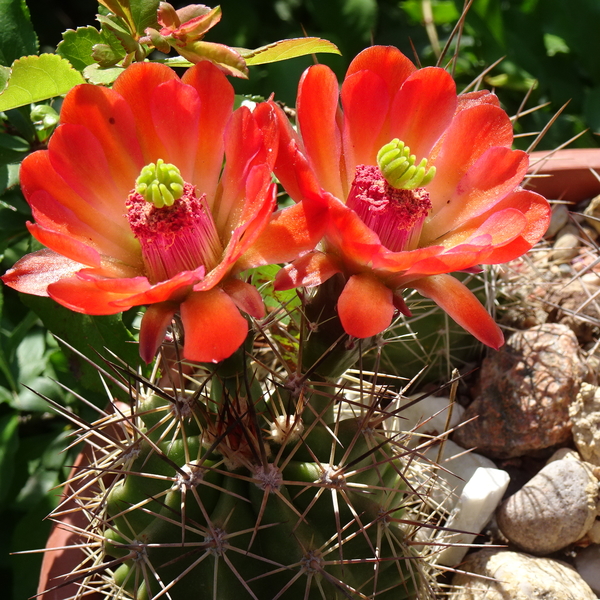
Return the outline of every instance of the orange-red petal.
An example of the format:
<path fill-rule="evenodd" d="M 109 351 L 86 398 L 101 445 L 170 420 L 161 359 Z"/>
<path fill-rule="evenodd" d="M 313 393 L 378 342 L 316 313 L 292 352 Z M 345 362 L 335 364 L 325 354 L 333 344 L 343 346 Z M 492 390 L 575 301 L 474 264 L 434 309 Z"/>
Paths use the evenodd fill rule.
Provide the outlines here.
<path fill-rule="evenodd" d="M 67 94 L 61 108 L 60 119 L 61 124 L 74 124 L 87 128 L 100 144 L 108 162 L 112 179 L 116 182 L 118 189 L 128 191 L 133 187 L 133 183 L 144 165 L 144 161 L 137 135 L 133 110 L 121 95 L 111 89 L 99 86 L 85 84 L 77 86 Z"/>
<path fill-rule="evenodd" d="M 497 146 L 510 147 L 513 137 L 512 125 L 508 116 L 502 109 L 491 104 L 476 104 L 457 113 L 443 136 L 430 155 L 433 164 L 436 168 L 436 176 L 426 187 L 429 192 L 432 205 L 432 214 L 436 214 L 455 193 L 459 181 L 474 163 L 490 148 Z"/>
<path fill-rule="evenodd" d="M 290 289 L 294 287 L 312 287 L 321 284 L 337 273 L 343 272 L 341 267 L 332 255 L 326 254 L 322 252 L 316 251 L 307 254 L 303 256 L 286 266 L 277 273 L 274 283 L 274 290 L 283 290 Z"/>
<path fill-rule="evenodd" d="M 521 183 L 527 171 L 528 165 L 528 157 L 526 153 L 518 150 L 512 150 L 502 147 L 494 147 L 485 152 L 465 174 L 458 183 L 455 191 L 448 199 L 446 204 L 439 209 L 423 228 L 422 237 L 424 243 L 430 243 L 446 233 L 460 226 L 469 220 L 487 211 Z"/>
<path fill-rule="evenodd" d="M 190 181 L 198 186 L 199 192 L 206 193 L 208 202 L 212 205 L 213 200 L 221 170 L 224 150 L 223 132 L 228 121 L 231 116 L 234 100 L 234 90 L 224 74 L 208 61 L 204 61 L 187 70 L 182 78 L 183 82 L 194 87 L 200 100 L 200 110 L 198 128 L 190 137 L 194 138 L 196 143 L 194 173 Z"/>
<path fill-rule="evenodd" d="M 501 330 L 473 293 L 463 284 L 451 275 L 442 274 L 428 277 L 412 282 L 411 285 L 422 295 L 431 299 L 443 309 L 449 316 L 481 342 L 495 349 L 499 348 L 505 341 Z"/>
<path fill-rule="evenodd" d="M 260 235 L 236 265 L 241 270 L 271 264 L 289 262 L 302 253 L 313 249 L 321 239 L 327 225 L 327 207 L 302 202 L 276 212 Z"/>
<path fill-rule="evenodd" d="M 338 124 L 339 109 L 338 102 L 339 95 L 337 78 L 331 69 L 324 65 L 315 65 L 305 71 L 299 83 L 297 103 L 297 118 L 308 158 L 322 188 L 339 198 L 343 197 L 342 177 L 340 171 L 342 156 L 342 141 L 341 134 Z"/>
<path fill-rule="evenodd" d="M 261 295 L 255 287 L 239 279 L 233 278 L 229 278 L 222 283 L 222 288 L 231 298 L 238 308 L 256 319 L 262 319 L 265 315 L 264 303 Z"/>
<path fill-rule="evenodd" d="M 418 70 L 407 78 L 393 100 L 390 117 L 390 140 L 396 137 L 410 147 L 411 153 L 415 155 L 418 161 L 429 156 L 430 150 L 448 127 L 454 115 L 457 103 L 455 83 L 450 74 L 441 68 L 430 67 Z"/>
<path fill-rule="evenodd" d="M 77 271 L 86 266 L 47 249 L 43 249 L 27 255 L 22 258 L 1 277 L 2 281 L 10 287 L 20 292 L 40 296 L 48 296 L 48 286 L 63 278 L 73 277 Z"/>
<path fill-rule="evenodd" d="M 340 320 L 344 329 L 349 335 L 359 338 L 367 338 L 384 331 L 391 323 L 395 310 L 392 291 L 370 274 L 364 273 L 350 277 L 339 298 L 337 306 Z"/>
<path fill-rule="evenodd" d="M 362 51 L 354 58 L 350 64 L 346 74 L 346 78 L 359 71 L 364 70 L 369 70 L 379 75 L 383 81 L 387 82 L 390 97 L 394 97 L 397 90 L 401 87 L 404 82 L 416 69 L 415 65 L 403 54 L 396 47 L 390 46 L 372 46 Z"/>
<path fill-rule="evenodd" d="M 368 70 L 362 70 L 346 78 L 341 88 L 341 97 L 344 114 L 343 147 L 347 180 L 345 185 L 348 190 L 353 180 L 356 165 L 361 164 L 376 164 L 377 154 L 382 145 L 390 141 L 388 117 L 391 100 L 387 85 L 378 74 Z"/>
<path fill-rule="evenodd" d="M 192 293 L 181 306 L 181 315 L 185 334 L 183 355 L 186 359 L 201 362 L 218 362 L 232 355 L 241 345 L 247 336 L 248 324 L 229 295 L 219 288 L 214 288 L 208 291 Z"/>
<path fill-rule="evenodd" d="M 141 322 L 139 338 L 139 349 L 141 358 L 148 364 L 152 361 L 158 349 L 164 340 L 166 332 L 178 308 L 177 303 L 163 302 L 149 306 L 145 312 Z"/>
<path fill-rule="evenodd" d="M 123 97 L 132 109 L 135 118 L 137 135 L 144 157 L 144 163 L 156 162 L 158 158 L 164 158 L 166 151 L 154 127 L 152 114 L 153 106 L 153 96 L 152 91 L 161 84 L 172 79 L 178 79 L 177 74 L 167 66 L 156 63 L 133 63 L 116 80 L 112 89 Z"/>

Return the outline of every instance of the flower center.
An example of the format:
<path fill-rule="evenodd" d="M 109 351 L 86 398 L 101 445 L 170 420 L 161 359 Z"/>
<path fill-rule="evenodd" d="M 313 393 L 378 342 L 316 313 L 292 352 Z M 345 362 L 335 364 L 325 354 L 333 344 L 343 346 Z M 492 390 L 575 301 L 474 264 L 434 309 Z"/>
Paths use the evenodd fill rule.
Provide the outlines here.
<path fill-rule="evenodd" d="M 427 167 L 428 160 L 424 158 L 415 166 L 416 156 L 410 153 L 410 148 L 401 141 L 396 138 L 381 148 L 378 153 L 377 158 L 378 165 L 386 181 L 394 188 L 410 190 L 426 186 L 435 177 L 436 167 Z"/>
<path fill-rule="evenodd" d="M 379 168 L 375 166 L 357 165 L 355 176 L 347 202 L 348 207 L 354 210 L 365 224 L 378 235 L 382 244 L 387 248 L 395 252 L 414 249 L 417 245 L 423 223 L 432 207 L 428 192 L 422 188 L 411 190 L 394 188 L 385 179 Z"/>
<path fill-rule="evenodd" d="M 360 165 L 356 166 L 355 177 L 347 201 L 347 206 L 355 211 L 364 223 L 376 233 L 385 247 L 395 252 L 413 249 L 417 246 L 423 224 L 432 207 L 428 192 L 423 187 L 432 180 L 435 174 L 435 167 L 427 168 L 426 158 L 415 166 L 416 158 L 405 144 L 396 139 L 380 149 L 378 156 L 378 166 Z"/>
<path fill-rule="evenodd" d="M 184 182 L 177 168 L 159 159 L 156 164 L 153 163 L 144 167 L 126 203 L 128 221 L 133 234 L 140 243 L 147 276 L 152 284 L 170 279 L 182 271 L 192 271 L 203 265 L 207 273 L 218 264 L 223 250 L 212 215 L 206 201 L 206 195 L 196 196 L 195 186 Z"/>
<path fill-rule="evenodd" d="M 184 183 L 178 168 L 171 164 L 165 163 L 162 159 L 158 159 L 156 163 L 151 163 L 143 168 L 139 176 L 136 181 L 135 191 L 143 197 L 147 201 L 152 203 L 158 208 L 165 206 L 172 206 L 175 200 L 179 199 L 183 195 Z"/>

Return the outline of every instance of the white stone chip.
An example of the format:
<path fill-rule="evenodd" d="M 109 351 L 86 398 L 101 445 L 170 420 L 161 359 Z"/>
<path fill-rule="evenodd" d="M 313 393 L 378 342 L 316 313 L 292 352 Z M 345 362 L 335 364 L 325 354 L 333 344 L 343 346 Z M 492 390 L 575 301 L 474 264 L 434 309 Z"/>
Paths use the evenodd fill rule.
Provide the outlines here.
<path fill-rule="evenodd" d="M 508 473 L 501 469 L 478 467 L 465 486 L 455 507 L 447 520 L 446 527 L 472 533 L 463 533 L 447 534 L 449 542 L 457 544 L 471 544 L 490 519 L 501 500 L 507 488 L 510 478 Z M 438 556 L 436 563 L 448 566 L 453 566 L 460 563 L 469 549 L 467 546 L 450 546 L 442 551 Z"/>

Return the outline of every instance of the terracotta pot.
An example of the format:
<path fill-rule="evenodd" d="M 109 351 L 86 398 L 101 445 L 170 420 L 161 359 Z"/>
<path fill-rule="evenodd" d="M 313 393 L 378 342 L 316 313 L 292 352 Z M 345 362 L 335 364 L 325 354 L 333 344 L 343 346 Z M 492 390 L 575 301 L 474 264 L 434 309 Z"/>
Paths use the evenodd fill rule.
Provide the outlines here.
<path fill-rule="evenodd" d="M 600 194 L 600 148 L 587 148 L 585 149 L 569 149 L 559 150 L 553 153 L 549 151 L 537 151 L 531 153 L 529 174 L 541 175 L 545 177 L 536 177 L 529 179 L 526 187 L 541 194 L 551 200 L 561 199 L 572 203 L 576 203 Z"/>

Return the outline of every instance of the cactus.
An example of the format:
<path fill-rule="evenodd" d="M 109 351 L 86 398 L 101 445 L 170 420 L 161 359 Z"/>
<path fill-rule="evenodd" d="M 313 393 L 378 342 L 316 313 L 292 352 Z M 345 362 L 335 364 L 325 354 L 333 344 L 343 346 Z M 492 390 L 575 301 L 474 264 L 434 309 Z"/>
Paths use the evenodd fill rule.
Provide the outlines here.
<path fill-rule="evenodd" d="M 428 555 L 416 538 L 419 528 L 412 505 L 425 503 L 415 488 L 416 451 L 406 448 L 404 437 L 383 427 L 391 412 L 386 409 L 396 394 L 364 378 L 340 380 L 318 374 L 318 365 L 305 363 L 300 352 L 327 345 L 331 330 L 307 319 L 316 300 L 275 311 L 257 326 L 260 334 L 229 359 L 216 366 L 193 365 L 173 358 L 179 350 L 176 341 L 165 347 L 153 377 L 144 380 L 118 361 L 99 371 L 129 393 L 131 406 L 116 402 L 95 424 L 80 423 L 80 438 L 87 444 L 91 460 L 70 482 L 71 496 L 86 519 L 80 535 L 86 555 L 78 570 L 68 578 L 84 590 L 98 590 L 107 598 L 220 598 L 288 599 L 301 598 L 434 598 L 436 584 Z M 357 351 L 346 344 L 333 344 L 321 358 L 320 364 L 345 364 Z M 68 512 L 62 504 L 52 516 L 58 520 Z"/>

